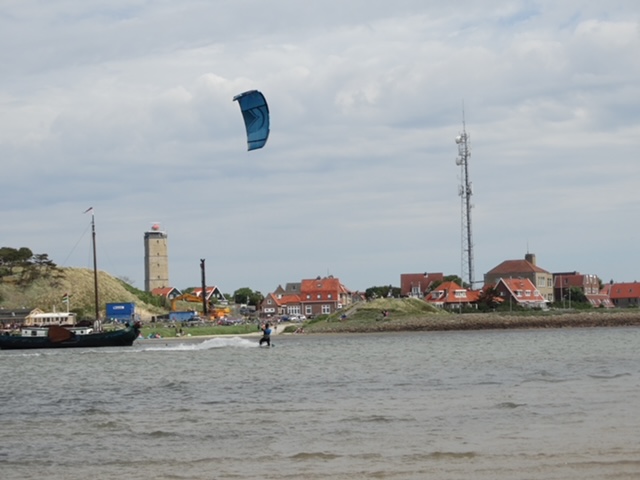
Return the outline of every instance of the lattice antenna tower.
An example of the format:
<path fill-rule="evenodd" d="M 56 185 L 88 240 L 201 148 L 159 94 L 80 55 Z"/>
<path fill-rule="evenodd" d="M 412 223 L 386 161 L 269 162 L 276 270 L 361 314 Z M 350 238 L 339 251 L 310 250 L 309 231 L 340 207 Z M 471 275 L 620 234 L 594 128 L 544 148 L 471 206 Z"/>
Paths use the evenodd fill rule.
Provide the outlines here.
<path fill-rule="evenodd" d="M 464 108 L 463 109 L 463 125 L 462 132 L 457 136 L 455 140 L 458 147 L 458 155 L 456 159 L 456 165 L 460 166 L 461 172 L 461 182 L 459 186 L 459 195 L 461 198 L 461 268 L 462 272 L 461 277 L 462 281 L 468 283 L 470 288 L 473 288 L 474 282 L 474 263 L 471 212 L 472 207 L 471 198 L 473 193 L 472 188 L 472 184 L 469 174 L 469 160 L 471 155 L 470 148 L 470 137 L 466 131 Z"/>

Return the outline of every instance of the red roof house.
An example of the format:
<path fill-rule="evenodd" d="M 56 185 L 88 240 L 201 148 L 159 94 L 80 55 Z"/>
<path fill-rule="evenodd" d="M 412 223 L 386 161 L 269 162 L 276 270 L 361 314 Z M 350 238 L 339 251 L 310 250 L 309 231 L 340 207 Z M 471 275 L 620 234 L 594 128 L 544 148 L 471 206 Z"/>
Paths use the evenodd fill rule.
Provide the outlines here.
<path fill-rule="evenodd" d="M 457 309 L 475 304 L 479 297 L 480 292 L 466 289 L 462 287 L 455 282 L 451 281 L 446 281 L 436 287 L 425 297 L 425 301 L 430 304 L 443 308 L 450 309 Z"/>
<path fill-rule="evenodd" d="M 540 293 L 528 278 L 500 278 L 495 288 L 501 298 L 506 302 L 513 302 L 514 305 L 531 308 L 547 308 L 547 301 L 544 296 Z"/>

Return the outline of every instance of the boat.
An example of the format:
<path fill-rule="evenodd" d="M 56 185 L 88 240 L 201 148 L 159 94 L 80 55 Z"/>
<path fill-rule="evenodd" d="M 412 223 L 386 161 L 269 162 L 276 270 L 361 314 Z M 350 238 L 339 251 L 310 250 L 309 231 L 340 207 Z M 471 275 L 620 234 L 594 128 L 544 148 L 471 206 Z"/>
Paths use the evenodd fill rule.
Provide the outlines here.
<path fill-rule="evenodd" d="M 83 348 L 110 347 L 131 346 L 141 333 L 137 323 L 121 329 L 105 332 L 94 332 L 92 328 L 85 332 L 54 325 L 40 329 L 22 329 L 20 335 L 12 335 L 6 334 L 0 336 L 0 349 L 4 350 L 17 349 L 39 349 L 62 348 Z"/>
<path fill-rule="evenodd" d="M 97 265 L 95 239 L 95 221 L 92 207 L 84 213 L 91 211 L 92 217 L 91 221 L 92 233 L 95 305 L 95 320 L 93 328 L 66 327 L 59 325 L 51 325 L 44 327 L 32 327 L 24 326 L 17 335 L 8 334 L 0 335 L 0 349 L 4 350 L 11 349 L 39 349 L 62 348 L 87 348 L 131 346 L 140 334 L 140 323 L 126 324 L 124 328 L 103 332 L 99 314 Z"/>

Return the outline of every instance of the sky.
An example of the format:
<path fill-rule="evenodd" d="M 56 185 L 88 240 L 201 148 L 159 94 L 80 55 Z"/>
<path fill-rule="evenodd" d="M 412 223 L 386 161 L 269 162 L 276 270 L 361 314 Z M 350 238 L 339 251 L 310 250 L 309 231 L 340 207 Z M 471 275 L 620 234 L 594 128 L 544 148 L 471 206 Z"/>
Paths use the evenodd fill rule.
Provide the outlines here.
<path fill-rule="evenodd" d="M 99 269 L 144 288 L 144 232 L 157 222 L 168 235 L 170 284 L 181 289 L 200 285 L 200 259 L 206 259 L 206 282 L 229 294 L 244 286 L 265 294 L 288 282 L 332 274 L 351 290 L 399 284 L 401 273 L 436 272 L 463 274 L 461 176 L 455 140 L 464 127 L 470 139 L 469 174 L 473 187 L 471 223 L 475 281 L 502 262 L 535 253 L 538 266 L 550 272 L 576 271 L 619 282 L 640 281 L 640 161 L 640 4 L 635 0 L 533 1 L 328 0 L 303 2 L 292 0 L 91 0 L 2 0 L 0 8 L 0 246 L 27 247 L 64 267 L 92 267 L 89 206 L 94 208 Z M 235 95 L 253 88 L 262 91 L 270 105 L 271 133 L 265 148 L 248 152 L 243 121 Z"/>

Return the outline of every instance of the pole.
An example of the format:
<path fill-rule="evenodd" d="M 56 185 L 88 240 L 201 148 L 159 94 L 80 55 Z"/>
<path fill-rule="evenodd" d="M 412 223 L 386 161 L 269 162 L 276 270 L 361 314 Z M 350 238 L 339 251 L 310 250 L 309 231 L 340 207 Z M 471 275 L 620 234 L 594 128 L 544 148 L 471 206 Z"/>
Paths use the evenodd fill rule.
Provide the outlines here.
<path fill-rule="evenodd" d="M 200 261 L 201 275 L 202 293 L 203 315 L 206 320 L 208 314 L 206 294 L 206 290 L 205 267 L 205 259 L 201 259 Z"/>
<path fill-rule="evenodd" d="M 91 219 L 92 231 L 93 260 L 94 278 L 94 288 L 95 310 L 95 316 L 96 320 L 99 320 L 99 307 L 98 284 L 97 257 L 96 252 L 96 236 L 94 216 L 93 210 L 91 210 L 92 220 Z"/>

